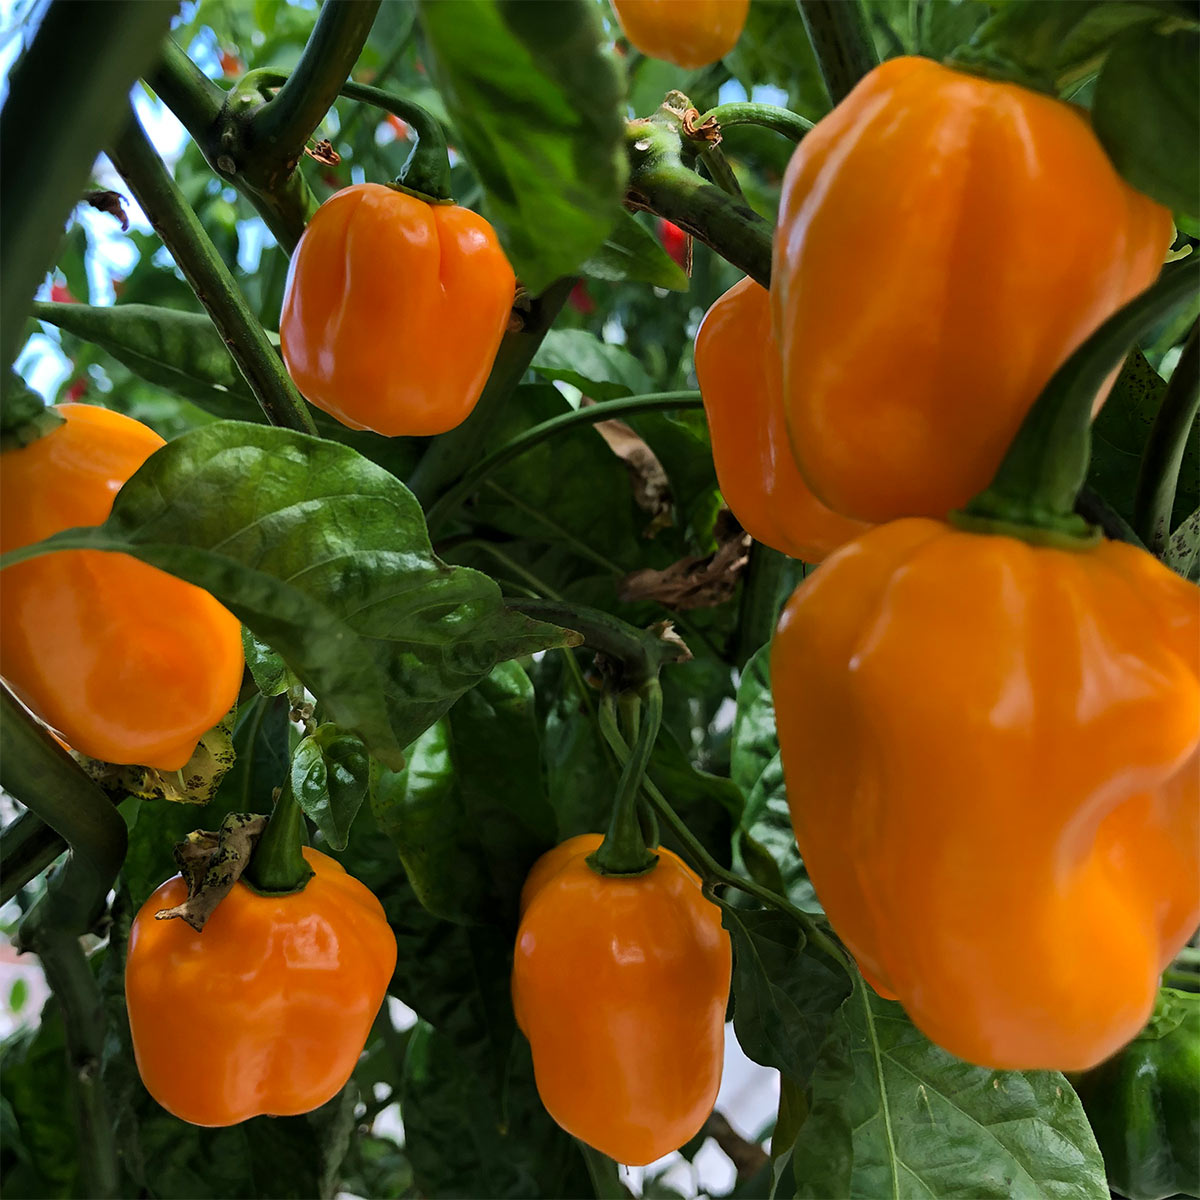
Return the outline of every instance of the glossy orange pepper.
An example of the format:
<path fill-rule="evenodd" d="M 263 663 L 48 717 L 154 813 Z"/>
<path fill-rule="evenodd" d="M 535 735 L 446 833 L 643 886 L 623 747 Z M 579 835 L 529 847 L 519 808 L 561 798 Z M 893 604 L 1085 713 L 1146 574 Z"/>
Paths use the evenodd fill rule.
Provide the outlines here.
<path fill-rule="evenodd" d="M 770 662 L 788 799 L 799 848 L 830 919 L 871 982 L 900 1001 L 922 1032 L 960 1058 L 994 1068 L 1082 1070 L 1097 1064 L 1138 1033 L 1152 1011 L 1159 975 L 1200 921 L 1200 591 L 1139 549 L 1111 541 L 1080 551 L 1031 546 L 1014 538 L 963 533 L 941 522 L 918 518 L 887 524 L 844 546 L 794 592 L 777 629 Z"/>
<path fill-rule="evenodd" d="M 240 622 L 205 591 L 123 554 L 67 550 L 17 564 L 0 572 L 0 672 L 25 704 L 81 753 L 105 761 L 177 771 L 189 760 L 200 737 L 222 719 L 236 700 L 244 669 Z M 69 528 L 99 525 L 108 517 L 117 491 L 164 441 L 149 427 L 118 413 L 88 405 L 66 403 L 56 409 L 66 421 L 27 446 L 0 454 L 0 551 L 8 552 Z"/>
<path fill-rule="evenodd" d="M 746 21 L 750 0 L 612 0 L 613 9 L 625 35 L 633 46 L 645 55 L 670 62 L 686 69 L 696 69 L 718 61 L 736 45 Z"/>
<path fill-rule="evenodd" d="M 784 405 L 797 463 L 816 496 L 840 514 L 875 522 L 913 515 L 942 516 L 987 486 L 1025 414 L 1056 368 L 1105 318 L 1155 280 L 1172 237 L 1171 214 L 1120 179 L 1080 109 L 1017 86 L 969 76 L 920 58 L 904 56 L 876 67 L 798 146 L 786 174 L 774 244 L 771 303 L 782 359 Z"/>
<path fill-rule="evenodd" d="M 310 221 L 291 260 L 280 322 L 281 347 L 288 371 L 304 397 L 352 429 L 368 429 L 388 436 L 441 434 L 461 423 L 471 413 L 485 384 L 508 322 L 515 294 L 515 276 L 490 224 L 477 214 L 453 204 L 432 204 L 380 184 L 362 183 L 343 189 L 324 203 Z"/>
<path fill-rule="evenodd" d="M 132 924 L 125 973 L 126 999 L 137 1066 L 145 1086 L 156 1101 L 178 1118 L 202 1126 L 228 1126 L 262 1114 L 281 1116 L 308 1112 L 331 1099 L 349 1080 L 383 999 L 396 961 L 396 941 L 377 898 L 331 858 L 306 847 L 302 853 L 315 873 L 299 894 L 259 896 L 239 880 L 199 933 L 180 919 L 156 920 L 156 912 L 179 904 L 188 893 L 180 875 L 163 883 L 143 905 Z"/>
<path fill-rule="evenodd" d="M 537 1089 L 548 1112 L 565 1130 L 621 1163 L 644 1166 L 689 1141 L 711 1113 L 719 1088 L 723 1061 L 724 1019 L 731 976 L 731 946 L 717 907 L 703 896 L 700 879 L 673 853 L 660 848 L 658 863 L 648 874 L 630 879 L 597 875 L 584 861 L 604 840 L 596 833 L 572 837 L 537 861 L 523 889 L 512 984 L 516 1020 L 531 1043 Z"/>
<path fill-rule="evenodd" d="M 772 333 L 769 294 L 748 276 L 723 294 L 706 313 L 695 339 L 695 366 L 710 431 L 714 462 L 722 495 L 745 530 L 760 542 L 792 556 L 815 564 L 851 538 L 868 529 L 866 525 L 833 513 L 812 494 L 795 463 L 784 422 L 778 350 Z"/>

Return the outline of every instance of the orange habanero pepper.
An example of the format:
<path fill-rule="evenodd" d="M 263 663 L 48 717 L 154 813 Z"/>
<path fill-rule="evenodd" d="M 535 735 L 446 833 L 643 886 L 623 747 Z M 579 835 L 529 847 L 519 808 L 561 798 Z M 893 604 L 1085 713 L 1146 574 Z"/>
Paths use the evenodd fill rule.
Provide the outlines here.
<path fill-rule="evenodd" d="M 1103 320 L 1156 279 L 1172 236 L 1171 213 L 1121 180 L 1080 109 L 1015 85 L 972 77 L 920 58 L 902 56 L 877 66 L 798 146 L 786 173 L 774 244 L 772 295 L 774 325 L 782 357 L 783 401 L 798 466 L 815 494 L 835 512 L 873 523 L 911 515 L 941 516 L 987 486 L 1027 411 L 1056 368 Z"/>
<path fill-rule="evenodd" d="M 622 29 L 631 44 L 645 55 L 670 62 L 685 69 L 697 69 L 718 61 L 736 45 L 746 21 L 750 0 L 612 0 L 613 8 Z"/>
<path fill-rule="evenodd" d="M 491 226 L 481 216 L 454 204 L 432 204 L 381 184 L 363 183 L 343 189 L 324 203 L 310 221 L 291 260 L 280 322 L 281 351 L 292 380 L 308 400 L 347 426 L 391 436 L 440 434 L 457 426 L 471 413 L 483 389 L 508 322 L 515 294 L 515 276 Z"/>
<path fill-rule="evenodd" d="M 993 1068 L 1083 1070 L 1108 1057 L 1142 1028 L 1154 1005 L 1159 974 L 1194 930 L 1200 917 L 1198 798 L 1200 762 L 1200 591 L 1138 548 L 1110 541 L 1077 551 L 1030 545 L 1014 538 L 963 532 L 937 521 L 914 517 L 883 526 L 847 544 L 796 590 L 778 626 L 771 661 L 781 751 L 797 843 L 829 917 L 870 981 L 900 1000 L 917 1027 L 956 1056 Z"/>
<path fill-rule="evenodd" d="M 0 671 L 22 701 L 75 749 L 95 759 L 173 771 L 186 765 L 200 737 L 223 718 L 237 698 L 244 670 L 240 622 L 207 592 L 124 554 L 95 551 L 61 551 L 13 565 L 0 572 Z M 99 525 L 108 518 L 117 491 L 165 441 L 145 425 L 122 414 L 81 403 L 57 406 L 65 422 L 28 445 L 0 454 L 0 550 L 5 553 L 74 527 Z"/>
<path fill-rule="evenodd" d="M 512 984 L 516 1021 L 531 1043 L 537 1089 L 548 1112 L 562 1128 L 621 1163 L 643 1166 L 681 1146 L 696 1133 L 711 1112 L 718 1093 L 723 1062 L 724 1018 L 731 977 L 731 946 L 717 907 L 703 896 L 700 879 L 674 854 L 660 847 L 658 863 L 645 875 L 626 878 L 596 874 L 585 860 L 604 840 L 599 834 L 574 836 L 537 860 L 523 888 Z"/>
<path fill-rule="evenodd" d="M 262 1114 L 279 1116 L 306 1113 L 330 1100 L 349 1080 L 386 992 L 396 960 L 396 941 L 377 898 L 333 859 L 306 847 L 303 856 L 315 873 L 300 893 L 261 896 L 239 880 L 198 933 L 181 919 L 156 920 L 156 912 L 179 904 L 188 893 L 180 875 L 163 883 L 144 904 L 132 924 L 125 973 L 126 998 L 136 1062 L 145 1087 L 159 1104 L 181 1119 L 200 1126 L 228 1126 Z"/>
<path fill-rule="evenodd" d="M 769 294 L 748 276 L 724 293 L 706 313 L 695 339 L 695 366 L 710 431 L 715 469 L 722 494 L 743 528 L 757 540 L 784 553 L 814 563 L 869 527 L 828 510 L 811 492 L 796 466 L 784 421 L 778 352 L 772 332 Z"/>

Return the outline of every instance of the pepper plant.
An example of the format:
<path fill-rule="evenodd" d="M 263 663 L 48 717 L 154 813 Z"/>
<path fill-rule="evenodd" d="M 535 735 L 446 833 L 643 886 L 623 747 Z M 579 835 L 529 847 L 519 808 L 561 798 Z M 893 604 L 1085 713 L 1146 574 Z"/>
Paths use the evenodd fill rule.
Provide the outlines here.
<path fill-rule="evenodd" d="M 9 510 L 37 512 L 35 458 L 77 426 L 72 404 L 97 405 L 149 427 L 98 515 L 21 536 L 5 514 L 0 784 L 11 801 L 0 839 L 4 931 L 42 965 L 51 994 L 0 1044 L 0 1188 L 6 1196 L 602 1197 L 681 1194 L 669 1159 L 634 1179 L 602 1150 L 641 1164 L 674 1144 L 686 1162 L 715 1144 L 736 1197 L 1159 1197 L 1198 1194 L 1200 954 L 1179 921 L 1194 918 L 1196 732 L 1179 702 L 1154 721 L 1129 707 L 1116 734 L 1070 761 L 1078 775 L 1118 747 L 1173 759 L 1136 804 L 1186 817 L 1146 821 L 1091 866 L 1128 887 L 1101 919 L 1086 889 L 1056 918 L 1031 889 L 1051 857 L 1042 804 L 1016 787 L 956 841 L 985 795 L 930 758 L 937 808 L 915 805 L 899 832 L 862 806 L 878 775 L 882 741 L 857 743 L 830 638 L 797 631 L 828 579 L 841 643 L 858 644 L 853 553 L 815 563 L 844 542 L 875 547 L 869 521 L 946 513 L 837 511 L 816 541 L 787 528 L 800 509 L 823 504 L 801 453 L 783 491 L 763 489 L 831 365 L 800 333 L 833 321 L 839 355 L 861 368 L 915 312 L 894 298 L 926 269 L 901 219 L 837 249 L 814 293 L 791 238 L 811 201 L 795 148 L 838 158 L 822 120 L 887 60 L 919 56 L 1011 89 L 1097 145 L 1092 176 L 1148 214 L 1129 279 L 1048 364 L 987 469 L 936 536 L 954 546 L 926 656 L 873 680 L 918 742 L 935 714 L 958 766 L 978 767 L 957 663 L 940 663 L 939 704 L 925 707 L 939 645 L 1004 590 L 965 582 L 980 547 L 1002 544 L 1026 567 L 1034 553 L 1134 561 L 1156 596 L 1184 596 L 1176 617 L 1130 608 L 1127 663 L 1185 626 L 1200 570 L 1196 252 L 1200 251 L 1200 14 L 1190 0 L 736 0 L 692 43 L 623 0 L 336 0 L 306 7 L 235 0 L 54 0 L 16 10 L 21 43 L 0 114 L 0 464 Z M 116 606 L 124 665 L 169 633 L 183 583 L 208 593 L 240 623 L 245 674 L 215 625 L 169 675 L 186 709 L 223 663 L 230 707 L 185 764 L 87 758 L 66 714 L 51 733 L 6 641 L 20 623 L 64 655 Z M 1099 946 L 1156 946 L 1136 963 L 1158 995 L 1106 1062 L 1010 1063 L 992 1046 L 1008 996 L 1059 963 L 1042 1015 L 1094 1049 L 1086 1022 L 1115 1005 L 1138 972 L 1070 971 L 1087 920 Z M 994 376 L 1060 315 L 999 300 L 1007 255 L 978 270 L 988 226 L 935 257 L 955 278 L 954 368 L 985 353 Z M 143 569 L 141 608 L 76 580 L 68 631 L 33 586 L 15 623 L 17 583 L 82 552 Z M 754 1130 L 714 1099 L 725 1016 L 742 1053 L 779 1075 L 777 1115 Z M 453 225 L 488 243 L 488 275 L 422 303 L 417 243 Z M 89 727 L 119 728 L 138 680 L 50 671 L 46 686 Z M 1103 240 L 1094 184 L 1056 213 L 1035 249 Z M 401 426 L 379 410 L 472 377 L 452 421 Z M 1014 185 L 1018 167 L 982 149 L 976 206 Z M 346 961 L 335 992 L 278 979 Z M 619 963 L 642 957 L 666 973 L 624 988 Z M 170 164 L 152 135 L 169 116 L 186 132 Z M 923 470 L 959 466 L 962 440 L 948 435 Z M 852 337 L 865 294 L 881 318 L 865 343 Z M 893 162 L 885 202 L 928 154 Z M 972 961 L 1000 980 L 968 1005 Z M 986 926 L 1016 928 L 997 970 Z M 1102 283 L 1084 278 L 1061 304 L 1086 303 Z M 1057 645 L 1093 627 L 1079 616 L 1058 626 Z M 1051 628 L 1027 583 L 1018 609 Z M 638 919 L 645 880 L 668 898 Z M 784 362 L 777 381 L 762 345 L 775 336 Z M 1128 931 L 1134 898 L 1157 914 Z M 734 353 L 717 344 L 736 305 Z M 360 242 L 344 232 L 382 204 Z M 1060 170 L 1031 152 L 1022 172 Z M 168 702 L 132 706 L 165 721 Z"/>

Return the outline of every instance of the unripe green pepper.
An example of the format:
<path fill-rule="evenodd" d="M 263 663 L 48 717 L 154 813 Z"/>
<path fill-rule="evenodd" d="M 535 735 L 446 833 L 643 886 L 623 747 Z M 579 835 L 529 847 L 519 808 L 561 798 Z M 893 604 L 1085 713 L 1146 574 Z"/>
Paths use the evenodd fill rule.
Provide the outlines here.
<path fill-rule="evenodd" d="M 1200 1196 L 1200 994 L 1162 988 L 1149 1024 L 1123 1051 L 1073 1081 L 1091 1123 L 1105 1161 L 1110 1188 L 1131 1200 L 1158 1200 L 1179 1194 Z"/>

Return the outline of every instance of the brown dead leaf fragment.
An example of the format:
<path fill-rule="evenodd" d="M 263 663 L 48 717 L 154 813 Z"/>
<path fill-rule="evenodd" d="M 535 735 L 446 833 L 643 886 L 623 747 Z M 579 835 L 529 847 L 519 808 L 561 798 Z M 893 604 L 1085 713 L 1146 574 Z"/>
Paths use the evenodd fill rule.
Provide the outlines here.
<path fill-rule="evenodd" d="M 340 155 L 334 148 L 331 142 L 327 139 L 322 139 L 310 147 L 305 147 L 305 154 L 324 165 L 331 166 L 338 166 L 342 160 Z"/>
<path fill-rule="evenodd" d="M 619 597 L 623 602 L 630 603 L 641 600 L 655 600 L 667 607 L 682 610 L 718 606 L 733 596 L 738 578 L 747 566 L 751 541 L 750 535 L 739 532 L 722 542 L 713 554 L 702 557 L 693 556 L 679 560 L 663 570 L 647 568 L 631 573 L 621 583 Z"/>
<path fill-rule="evenodd" d="M 652 536 L 660 528 L 670 523 L 670 512 L 672 501 L 668 477 L 660 461 L 646 442 L 625 422 L 614 419 L 595 423 L 594 427 L 617 457 L 623 461 L 632 481 L 635 501 L 642 510 L 651 514 L 653 519 L 645 535 Z M 585 405 L 593 402 L 585 398 Z"/>
<path fill-rule="evenodd" d="M 119 220 L 123 231 L 127 231 L 129 227 L 129 221 L 123 206 L 124 197 L 115 191 L 107 190 L 93 190 L 84 194 L 83 201 L 97 210 L 108 214 Z"/>

